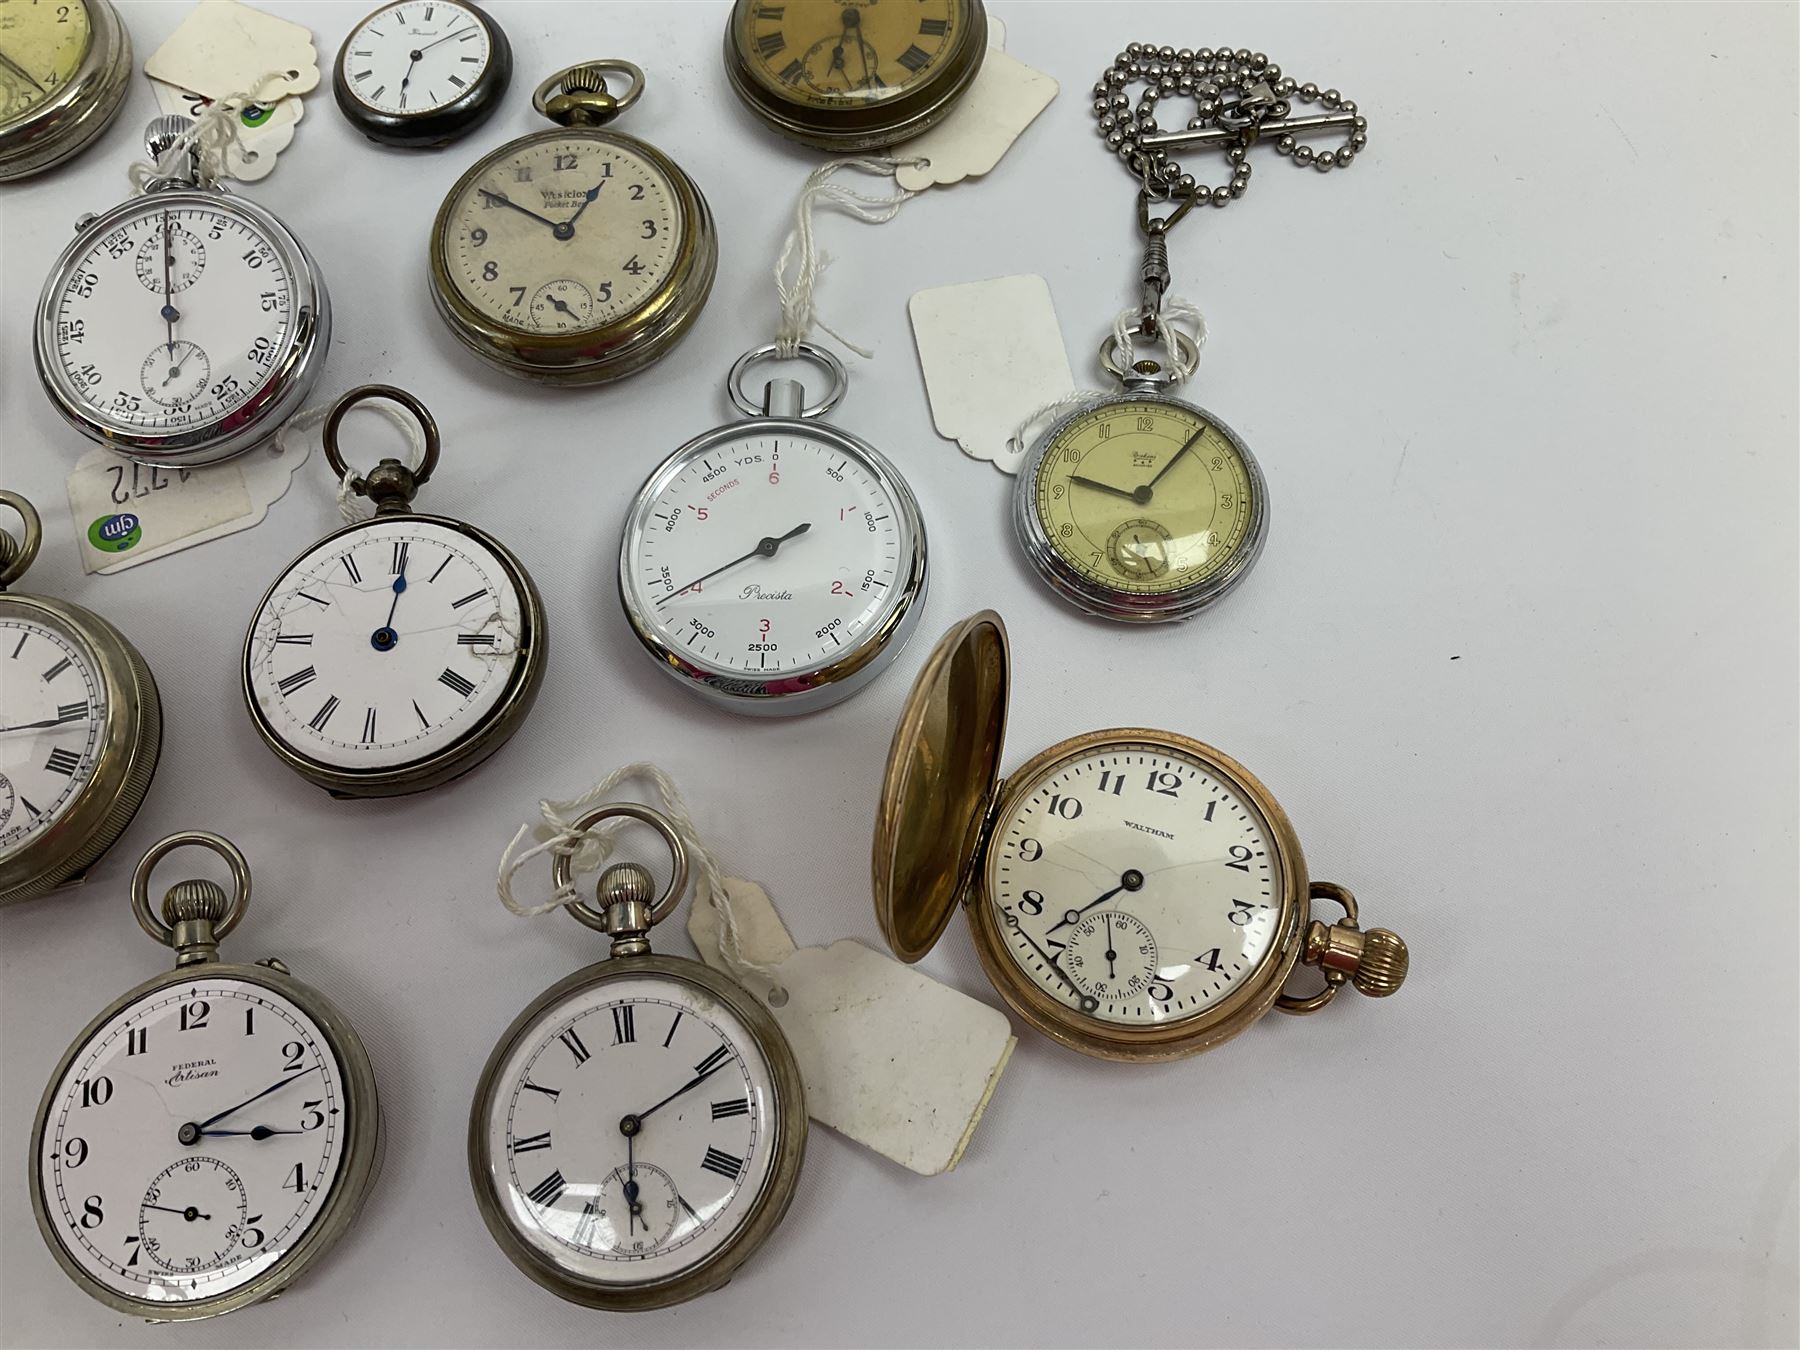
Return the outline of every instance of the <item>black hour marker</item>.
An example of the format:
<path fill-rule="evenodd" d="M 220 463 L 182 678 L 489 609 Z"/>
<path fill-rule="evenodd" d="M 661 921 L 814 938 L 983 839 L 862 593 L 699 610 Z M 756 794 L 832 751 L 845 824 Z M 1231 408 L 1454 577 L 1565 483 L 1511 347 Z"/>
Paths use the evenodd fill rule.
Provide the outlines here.
<path fill-rule="evenodd" d="M 670 1025 L 668 1032 L 663 1043 L 663 1047 L 667 1048 L 670 1044 L 682 1018 L 682 1010 L 677 1010 L 674 1018 Z"/>
<path fill-rule="evenodd" d="M 541 1181 L 528 1192 L 529 1198 L 541 1207 L 548 1208 L 554 1205 L 563 1193 L 566 1184 L 559 1170 L 553 1172 Z"/>
<path fill-rule="evenodd" d="M 586 1247 L 591 1245 L 597 1225 L 598 1205 L 597 1200 L 591 1199 L 585 1203 L 573 1234 L 573 1241 L 577 1247 Z"/>
<path fill-rule="evenodd" d="M 781 79 L 788 82 L 795 82 L 804 72 L 804 64 L 801 60 L 796 58 L 783 68 L 779 75 Z"/>
<path fill-rule="evenodd" d="M 309 666 L 277 681 L 277 686 L 282 695 L 289 695 L 313 681 L 316 677 L 315 667 Z"/>
<path fill-rule="evenodd" d="M 426 729 L 430 729 L 430 723 L 414 699 L 412 705 L 420 723 L 422 728 Z"/>
<path fill-rule="evenodd" d="M 716 1148 L 708 1147 L 701 1166 L 705 1169 L 713 1172 L 734 1182 L 740 1178 L 744 1164 L 744 1160 Z"/>
<path fill-rule="evenodd" d="M 371 100 L 378 100 L 385 94 L 385 83 L 373 91 L 370 96 Z"/>
<path fill-rule="evenodd" d="M 546 1132 L 520 1139 L 516 1139 L 511 1142 L 511 1151 L 515 1154 L 523 1152 L 549 1148 L 551 1144 L 551 1134 Z"/>
<path fill-rule="evenodd" d="M 314 634 L 278 634 L 275 640 L 277 644 L 312 645 Z"/>
<path fill-rule="evenodd" d="M 128 1028 L 127 1035 L 127 1057 L 134 1056 L 147 1052 L 147 1027 Z"/>
<path fill-rule="evenodd" d="M 614 1024 L 615 1044 L 635 1043 L 635 1010 L 631 1004 L 614 1005 L 611 1011 Z"/>
<path fill-rule="evenodd" d="M 678 1194 L 676 1198 L 681 1207 L 694 1222 L 700 1222 L 700 1217 L 691 1205 L 686 1199 Z"/>
<path fill-rule="evenodd" d="M 447 78 L 450 83 L 460 88 L 465 86 L 467 82 L 459 76 L 455 74 L 450 74 Z"/>
<path fill-rule="evenodd" d="M 80 756 L 66 749 L 58 747 L 51 749 L 44 768 L 48 771 L 71 777 L 80 763 Z"/>
<path fill-rule="evenodd" d="M 465 677 L 452 669 L 447 669 L 439 675 L 439 681 L 466 698 L 474 692 L 475 685 Z"/>
<path fill-rule="evenodd" d="M 353 73 L 353 79 L 358 82 L 363 82 L 370 78 L 373 73 L 371 69 Z"/>
<path fill-rule="evenodd" d="M 784 16 L 784 6 L 768 5 L 758 5 L 755 10 L 754 17 L 761 20 L 778 21 L 782 20 Z"/>
<path fill-rule="evenodd" d="M 771 58 L 785 48 L 785 36 L 780 30 L 757 37 L 756 45 L 759 52 L 764 58 Z"/>
<path fill-rule="evenodd" d="M 408 562 L 409 550 L 409 541 L 395 541 L 393 548 L 393 555 L 391 569 L 392 575 L 402 575 L 405 571 Z"/>
<path fill-rule="evenodd" d="M 712 1119 L 717 1120 L 738 1116 L 747 1115 L 749 1111 L 749 1102 L 747 1098 L 741 1098 L 728 1101 L 711 1103 L 711 1110 Z"/>
<path fill-rule="evenodd" d="M 53 681 L 64 672 L 70 668 L 71 662 L 69 658 L 64 658 L 45 671 L 42 678 L 47 682 Z"/>
<path fill-rule="evenodd" d="M 302 598 L 310 601 L 324 607 L 329 607 L 329 601 L 302 591 L 296 593 Z"/>
<path fill-rule="evenodd" d="M 20 801 L 24 806 L 31 817 L 35 819 L 42 816 L 43 812 L 28 799 L 20 795 Z"/>
<path fill-rule="evenodd" d="M 340 703 L 336 695 L 329 697 L 310 721 L 309 725 L 313 730 L 322 732 Z"/>
<path fill-rule="evenodd" d="M 460 608 L 479 600 L 489 592 L 484 588 L 452 602 L 452 608 Z"/>
<path fill-rule="evenodd" d="M 722 1045 L 717 1048 L 695 1067 L 695 1074 L 704 1075 L 710 1073 L 723 1061 L 729 1057 L 730 1053 L 727 1047 Z"/>
<path fill-rule="evenodd" d="M 494 646 L 498 640 L 497 635 L 482 633 L 474 634 L 458 634 L 457 641 L 459 645 L 468 646 Z"/>
<path fill-rule="evenodd" d="M 88 701 L 84 700 L 78 703 L 58 706 L 57 722 L 79 721 L 87 717 L 89 709 Z"/>
<path fill-rule="evenodd" d="M 590 1058 L 590 1054 L 575 1029 L 571 1027 L 560 1034 L 559 1038 L 569 1050 L 574 1057 L 578 1065 L 584 1063 Z"/>
<path fill-rule="evenodd" d="M 352 583 L 360 583 L 362 579 L 360 572 L 351 554 L 347 553 L 340 558 Z"/>
<path fill-rule="evenodd" d="M 449 555 L 446 556 L 439 566 L 427 580 L 427 584 L 434 583 L 443 570 L 448 566 L 451 559 Z"/>
<path fill-rule="evenodd" d="M 370 706 L 366 710 L 362 739 L 363 743 L 372 743 L 375 739 L 375 734 L 377 715 L 376 707 Z"/>
<path fill-rule="evenodd" d="M 948 28 L 948 21 L 940 18 L 923 18 L 920 23 L 919 31 L 921 35 L 940 37 L 946 35 Z"/>
<path fill-rule="evenodd" d="M 19 640 L 11 654 L 13 659 L 17 659 L 30 636 L 29 631 L 21 634 Z"/>
<path fill-rule="evenodd" d="M 560 1090 L 541 1086 L 527 1080 L 522 1086 L 525 1089 L 536 1091 L 548 1097 L 553 1101 L 558 1099 L 560 1095 Z"/>
<path fill-rule="evenodd" d="M 915 74 L 924 68 L 930 61 L 930 55 L 915 44 L 909 46 L 897 59 L 900 64 Z"/>

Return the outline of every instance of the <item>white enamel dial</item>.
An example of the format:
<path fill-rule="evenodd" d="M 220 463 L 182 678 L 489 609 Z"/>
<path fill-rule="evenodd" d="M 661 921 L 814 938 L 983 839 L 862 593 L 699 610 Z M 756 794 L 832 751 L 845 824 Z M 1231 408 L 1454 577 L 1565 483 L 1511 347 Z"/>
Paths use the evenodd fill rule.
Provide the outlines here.
<path fill-rule="evenodd" d="M 745 1025 L 703 989 L 672 977 L 626 974 L 586 987 L 547 1009 L 521 1032 L 495 1076 L 486 1121 L 489 1185 L 505 1220 L 523 1240 L 569 1274 L 587 1282 L 626 1286 L 664 1280 L 699 1266 L 732 1242 L 770 1180 L 779 1110 L 770 1067 Z"/>
<path fill-rule="evenodd" d="M 50 1225 L 60 1246 L 83 1270 L 110 1290 L 135 1299 L 174 1304 L 218 1297 L 265 1275 L 299 1244 L 322 1212 L 343 1168 L 348 1130 L 343 1074 L 337 1056 L 314 1019 L 282 993 L 242 979 L 208 975 L 202 966 L 190 980 L 158 987 L 110 1019 L 79 1050 L 49 1098 L 41 1152 L 35 1163 Z"/>
<path fill-rule="evenodd" d="M 217 194 L 151 194 L 75 255 L 53 283 L 46 328 L 45 372 L 93 423 L 139 433 L 193 429 L 253 413 L 296 343 L 296 282 L 285 254 L 253 216 Z"/>
<path fill-rule="evenodd" d="M 372 13 L 352 33 L 345 47 L 345 75 L 351 95 L 370 108 L 388 114 L 419 114 L 437 111 L 459 100 L 486 71 L 491 55 L 487 29 L 465 6 L 444 0 L 405 0 Z"/>
<path fill-rule="evenodd" d="M 882 627 L 895 608 L 913 555 L 910 496 L 886 466 L 878 466 L 834 440 L 789 426 L 766 428 L 751 418 L 721 438 L 709 436 L 682 450 L 653 475 L 631 510 L 621 562 L 621 580 L 633 618 L 685 661 L 708 671 L 759 678 L 802 673 L 845 660 Z"/>
<path fill-rule="evenodd" d="M 994 831 L 989 853 L 987 890 L 1006 950 L 1026 976 L 1054 997 L 1098 1021 L 1145 1026 L 1194 1016 L 1218 1004 L 1275 953 L 1283 881 L 1271 831 L 1254 805 L 1195 755 L 1166 745 L 1123 741 L 1077 752 L 1048 766 L 1029 782 Z"/>
<path fill-rule="evenodd" d="M 0 860 L 13 853 L 62 818 L 89 783 L 106 733 L 106 687 L 95 656 L 77 637 L 38 618 L 8 612 L 0 601 Z"/>
<path fill-rule="evenodd" d="M 337 769 L 384 769 L 417 762 L 449 748 L 482 729 L 507 692 L 520 658 L 522 599 L 500 557 L 474 533 L 431 518 L 400 516 L 370 521 L 321 541 L 279 577 L 254 619 L 246 654 L 248 688 L 266 724 L 285 745 L 304 757 Z"/>

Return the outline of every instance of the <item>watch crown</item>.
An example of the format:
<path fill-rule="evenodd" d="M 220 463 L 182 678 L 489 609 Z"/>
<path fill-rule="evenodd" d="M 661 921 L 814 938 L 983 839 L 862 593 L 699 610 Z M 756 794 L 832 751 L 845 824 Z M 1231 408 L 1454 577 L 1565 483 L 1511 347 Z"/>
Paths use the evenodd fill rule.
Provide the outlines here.
<path fill-rule="evenodd" d="M 210 880 L 196 879 L 181 882 L 170 888 L 163 899 L 162 908 L 165 921 L 172 926 L 202 919 L 216 924 L 224 917 L 230 906 L 230 900 L 223 888 Z"/>
<path fill-rule="evenodd" d="M 604 92 L 606 88 L 605 73 L 603 69 L 595 65 L 585 65 L 572 68 L 564 76 L 561 82 L 562 91 L 567 94 Z"/>
<path fill-rule="evenodd" d="M 649 950 L 647 934 L 652 925 L 651 908 L 656 892 L 654 880 L 648 870 L 636 863 L 622 862 L 611 865 L 602 872 L 597 883 L 597 901 L 606 918 L 606 932 L 613 940 L 612 954 L 616 956 L 639 955 Z"/>
<path fill-rule="evenodd" d="M 1361 959 L 1350 980 L 1359 993 L 1372 997 L 1386 997 L 1399 989 L 1408 972 L 1409 954 L 1405 942 L 1390 930 L 1375 928 L 1364 933 Z"/>

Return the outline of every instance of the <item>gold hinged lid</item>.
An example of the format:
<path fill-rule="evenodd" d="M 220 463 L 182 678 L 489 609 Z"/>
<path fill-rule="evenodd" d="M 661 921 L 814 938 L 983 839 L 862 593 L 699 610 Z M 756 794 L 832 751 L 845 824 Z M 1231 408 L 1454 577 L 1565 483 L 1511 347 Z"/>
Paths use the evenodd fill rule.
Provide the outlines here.
<path fill-rule="evenodd" d="M 875 829 L 872 860 L 874 901 L 879 922 L 892 951 L 910 964 L 924 956 L 941 936 L 980 861 L 983 828 L 998 781 L 1009 693 L 1009 646 L 1004 622 L 996 612 L 986 609 L 948 629 L 931 653 L 906 700 L 890 749 Z"/>

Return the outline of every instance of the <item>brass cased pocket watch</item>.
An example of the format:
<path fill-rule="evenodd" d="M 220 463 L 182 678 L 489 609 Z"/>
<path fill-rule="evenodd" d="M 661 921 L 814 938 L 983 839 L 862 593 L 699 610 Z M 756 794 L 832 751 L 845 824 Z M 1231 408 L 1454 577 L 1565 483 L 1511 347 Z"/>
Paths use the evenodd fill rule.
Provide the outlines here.
<path fill-rule="evenodd" d="M 62 600 L 8 592 L 35 560 L 41 541 L 41 524 L 35 509 L 20 495 L 0 489 L 0 502 L 20 514 L 24 527 L 21 540 L 0 531 L 0 905 L 35 897 L 81 878 L 126 830 L 149 789 L 161 748 L 161 710 L 157 686 L 142 656 L 117 628 L 89 610 Z"/>
<path fill-rule="evenodd" d="M 175 950 L 176 966 L 119 996 L 92 1020 L 62 1055 L 39 1106 L 31 1141 L 32 1203 L 41 1234 L 61 1268 L 83 1291 L 115 1312 L 156 1322 L 193 1320 L 228 1313 L 275 1296 L 324 1256 L 352 1225 L 380 1169 L 381 1129 L 374 1071 L 358 1036 L 342 1012 L 273 957 L 242 965 L 220 962 L 217 946 L 240 922 L 250 898 L 250 870 L 236 846 L 213 833 L 187 832 L 162 839 L 143 857 L 131 884 L 132 911 L 151 938 Z M 181 846 L 202 846 L 224 857 L 234 877 L 234 895 L 209 880 L 182 881 L 167 892 L 158 918 L 147 899 L 150 873 L 164 856 Z"/>
<path fill-rule="evenodd" d="M 110 0 L 0 0 L 0 183 L 41 172 L 81 152 L 99 136 L 122 106 L 132 62 L 131 38 Z"/>
<path fill-rule="evenodd" d="M 614 1311 L 642 1311 L 683 1302 L 720 1287 L 772 1234 L 789 1207 L 802 1167 L 808 1130 L 806 1099 L 797 1063 L 780 1027 L 747 989 L 697 961 L 651 954 L 649 930 L 672 913 L 688 884 L 687 849 L 665 816 L 632 802 L 597 806 L 572 825 L 577 835 L 618 816 L 656 828 L 670 849 L 675 873 L 659 899 L 647 870 L 629 863 L 611 865 L 598 879 L 597 906 L 574 900 L 565 906 L 575 919 L 612 938 L 611 957 L 551 985 L 517 1017 L 494 1048 L 481 1075 L 469 1121 L 468 1154 L 471 1181 L 485 1226 L 509 1259 L 531 1279 L 566 1300 Z M 570 892 L 570 854 L 557 852 L 553 863 L 557 893 Z"/>
<path fill-rule="evenodd" d="M 644 87 L 644 72 L 626 60 L 603 60 L 570 67 L 544 81 L 532 96 L 535 110 L 560 126 L 508 142 L 479 161 L 453 186 L 435 218 L 429 255 L 433 304 L 458 340 L 486 362 L 519 378 L 559 384 L 591 384 L 627 376 L 663 356 L 690 329 L 709 295 L 717 266 L 717 243 L 709 208 L 695 183 L 668 155 L 644 142 L 604 127 L 636 102 Z M 616 99 L 606 90 L 607 73 L 624 73 L 630 84 Z"/>
<path fill-rule="evenodd" d="M 498 22 L 472 0 L 397 0 L 368 15 L 345 37 L 334 67 L 333 90 L 340 112 L 371 141 L 403 148 L 442 147 L 476 129 L 496 111 L 511 79 L 511 47 Z"/>
<path fill-rule="evenodd" d="M 440 446 L 436 425 L 421 402 L 401 389 L 373 385 L 351 390 L 334 405 L 323 429 L 327 463 L 340 478 L 349 473 L 338 447 L 338 428 L 351 406 L 373 398 L 397 403 L 413 415 L 424 434 L 425 458 L 415 471 L 390 458 L 351 482 L 351 490 L 375 503 L 376 515 L 329 534 L 291 563 L 268 589 L 249 626 L 242 657 L 242 687 L 249 712 L 263 742 L 295 772 L 338 797 L 397 796 L 436 787 L 470 770 L 500 748 L 524 721 L 541 684 L 547 656 L 546 620 L 541 598 L 525 566 L 499 541 L 466 521 L 411 512 L 411 499 L 436 468 Z"/>
<path fill-rule="evenodd" d="M 977 77 L 988 47 L 986 14 L 981 0 L 794 0 L 782 5 L 736 0 L 727 28 L 723 54 L 731 85 L 743 103 L 765 123 L 785 136 L 830 152 L 851 152 L 894 144 L 920 134 L 944 118 Z"/>
<path fill-rule="evenodd" d="M 963 904 L 983 968 L 1008 1005 L 1029 1024 L 1072 1050 L 1117 1061 L 1155 1061 L 1195 1055 L 1238 1034 L 1270 1010 L 1309 1013 L 1329 1003 L 1347 981 L 1371 997 L 1392 994 L 1406 977 L 1408 950 L 1392 932 L 1360 929 L 1356 898 L 1342 886 L 1309 880 L 1297 835 L 1276 800 L 1243 766 L 1208 745 L 1172 733 L 1131 727 L 1092 732 L 1051 746 L 1004 780 L 999 773 L 1009 688 L 1008 636 L 998 614 L 985 610 L 952 627 L 933 651 L 908 698 L 890 750 L 872 852 L 877 917 L 896 956 L 913 963 L 930 950 Z M 1299 964 L 1319 967 L 1326 983 L 1310 996 L 1288 996 L 1282 987 Z M 1335 925 L 1311 918 L 1311 903 L 1322 898 L 1344 909 Z"/>

